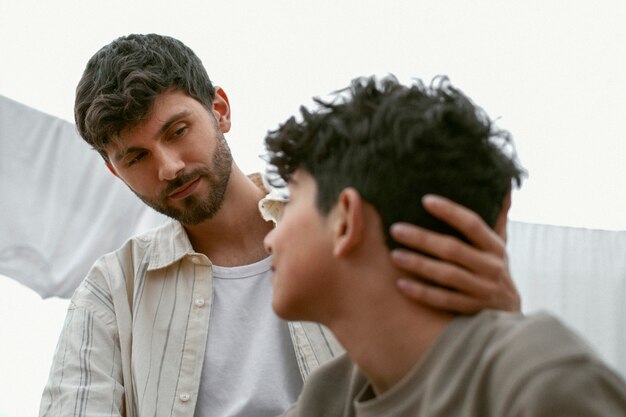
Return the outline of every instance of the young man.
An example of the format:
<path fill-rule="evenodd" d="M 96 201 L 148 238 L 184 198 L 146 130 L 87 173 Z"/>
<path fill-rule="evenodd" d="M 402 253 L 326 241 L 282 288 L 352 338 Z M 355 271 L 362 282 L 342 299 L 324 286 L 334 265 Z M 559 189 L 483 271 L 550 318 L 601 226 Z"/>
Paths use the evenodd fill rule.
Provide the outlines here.
<path fill-rule="evenodd" d="M 307 373 L 342 350 L 321 326 L 308 323 L 284 323 L 271 310 L 270 262 L 262 241 L 274 225 L 261 217 L 258 208 L 267 191 L 243 174 L 234 162 L 223 134 L 230 130 L 230 105 L 224 90 L 213 86 L 199 58 L 178 40 L 158 35 L 129 35 L 106 45 L 91 58 L 77 87 L 75 109 L 76 123 L 82 137 L 101 154 L 108 168 L 148 205 L 173 218 L 168 224 L 131 239 L 116 252 L 103 256 L 93 267 L 72 298 L 41 405 L 40 416 L 91 415 L 160 416 L 274 416 L 283 412 L 297 397 Z M 498 238 L 484 228 L 472 234 L 476 247 L 439 239 L 412 228 L 405 238 L 410 247 L 426 247 L 437 260 L 421 267 L 424 256 L 405 254 L 407 270 L 436 281 L 443 271 L 453 269 L 457 278 L 451 286 L 459 293 L 420 286 L 407 297 L 451 310 L 473 310 L 487 307 L 520 308 L 506 268 L 506 256 Z M 450 205 L 446 217 L 461 230 L 472 224 L 472 214 Z M 455 248 L 468 254 L 467 262 L 449 263 L 443 255 Z"/>
<path fill-rule="evenodd" d="M 626 416 L 626 389 L 623 381 L 604 365 L 579 338 L 547 314 L 528 317 L 490 310 L 471 316 L 460 316 L 409 301 L 398 293 L 394 279 L 399 273 L 388 257 L 389 250 L 400 246 L 387 231 L 394 222 L 410 222 L 446 235 L 458 233 L 421 209 L 421 198 L 440 203 L 443 195 L 475 210 L 489 226 L 504 237 L 512 183 L 520 184 L 522 171 L 515 162 L 507 132 L 498 130 L 484 113 L 444 78 L 435 79 L 430 87 L 419 82 L 405 87 L 391 77 L 383 79 L 357 79 L 332 102 L 317 101 L 321 108 L 311 111 L 303 108 L 301 119 L 291 118 L 266 138 L 270 164 L 289 187 L 290 201 L 277 228 L 266 237 L 266 246 L 272 255 L 273 308 L 283 319 L 315 321 L 329 327 L 348 353 L 317 370 L 306 383 L 299 401 L 285 416 L 374 416 L 465 416 Z"/>

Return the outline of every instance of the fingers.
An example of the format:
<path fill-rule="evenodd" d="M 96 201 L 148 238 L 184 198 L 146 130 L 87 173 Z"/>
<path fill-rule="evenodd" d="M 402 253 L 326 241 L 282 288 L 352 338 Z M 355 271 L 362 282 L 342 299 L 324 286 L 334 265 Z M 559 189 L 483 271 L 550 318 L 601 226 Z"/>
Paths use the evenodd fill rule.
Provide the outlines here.
<path fill-rule="evenodd" d="M 461 268 L 454 264 L 445 262 L 402 249 L 396 249 L 391 252 L 391 256 L 392 260 L 396 266 L 417 276 L 427 280 L 436 286 L 449 288 L 473 297 L 481 299 L 489 299 L 497 289 L 493 287 L 500 285 L 496 275 L 491 275 L 483 277 L 479 277 L 467 269 Z"/>
<path fill-rule="evenodd" d="M 442 308 L 449 311 L 466 313 L 488 308 L 511 311 L 520 311 L 521 305 L 520 297 L 508 270 L 508 264 L 506 253 L 500 257 L 473 249 L 463 242 L 454 239 L 452 243 L 465 246 L 470 249 L 471 257 L 460 262 L 443 258 L 438 259 L 404 249 L 395 249 L 390 252 L 391 259 L 395 266 L 408 273 L 414 285 L 409 287 L 409 292 L 405 294 L 416 301 L 429 305 L 434 308 Z M 427 234 L 433 233 L 428 231 L 418 230 L 414 226 L 410 226 L 412 232 Z M 445 239 L 442 244 L 450 244 Z M 418 250 L 420 245 L 413 245 Z"/>
<path fill-rule="evenodd" d="M 492 294 L 492 297 L 486 299 L 474 297 L 465 293 L 458 292 L 445 288 L 435 286 L 411 279 L 402 278 L 397 281 L 397 285 L 400 291 L 407 297 L 419 303 L 427 305 L 432 308 L 443 310 L 454 313 L 471 314 L 476 313 L 484 309 L 492 309 L 517 312 L 521 311 L 520 306 L 520 298 L 514 288 L 513 291 L 503 287 Z"/>
<path fill-rule="evenodd" d="M 478 248 L 500 255 L 505 252 L 505 245 L 502 238 L 495 233 L 482 219 L 479 215 L 469 209 L 454 202 L 444 197 L 433 195 L 426 195 L 423 199 L 423 207 L 432 215 L 443 221 L 460 232 Z"/>
<path fill-rule="evenodd" d="M 474 298 L 465 295 L 461 293 L 456 293 L 429 285 L 425 285 L 417 281 L 406 279 L 400 279 L 397 283 L 398 287 L 405 295 L 414 300 L 427 305 L 433 308 L 443 310 L 454 313 L 470 314 L 480 311 L 484 308 L 482 303 Z"/>
<path fill-rule="evenodd" d="M 501 260 L 506 256 L 506 252 L 493 254 L 485 250 L 479 250 L 452 236 L 441 234 L 406 223 L 398 223 L 391 226 L 390 232 L 393 238 L 404 245 L 430 255 L 434 257 L 460 266 L 471 271 L 481 271 L 485 277 L 497 277 L 503 273 L 502 268 L 507 265 Z M 403 251 L 400 256 L 411 257 L 412 255 L 422 256 L 416 253 Z M 414 271 L 409 266 L 408 271 Z"/>
<path fill-rule="evenodd" d="M 450 235 L 446 235 L 405 223 L 394 224 L 390 231 L 394 240 L 417 252 L 404 249 L 391 250 L 391 261 L 399 268 L 408 273 L 409 280 L 405 278 L 398 281 L 398 288 L 409 298 L 432 307 L 452 312 L 473 313 L 486 308 L 515 311 L 520 311 L 520 298 L 509 272 L 505 241 L 475 213 L 466 208 L 440 196 L 429 195 L 424 197 L 423 202 L 425 209 L 434 216 L 461 232 L 472 244 L 467 243 Z"/>

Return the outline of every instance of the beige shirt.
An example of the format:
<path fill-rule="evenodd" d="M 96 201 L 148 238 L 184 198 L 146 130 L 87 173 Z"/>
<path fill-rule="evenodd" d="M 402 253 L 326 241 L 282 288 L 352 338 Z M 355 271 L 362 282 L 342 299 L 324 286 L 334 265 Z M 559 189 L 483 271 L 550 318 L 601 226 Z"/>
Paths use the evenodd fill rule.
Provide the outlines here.
<path fill-rule="evenodd" d="M 130 239 L 118 250 L 99 259 L 72 297 L 63 329 L 55 353 L 49 379 L 42 397 L 40 416 L 184 416 L 193 417 L 209 328 L 213 286 L 212 263 L 206 256 L 194 251 L 181 224 L 170 220 L 161 227 Z M 340 352 L 341 348 L 325 329 L 314 323 L 288 323 L 297 361 L 303 379 L 314 369 Z"/>
<path fill-rule="evenodd" d="M 540 314 L 524 317 L 515 314 L 487 310 L 475 316 L 459 317 L 449 324 L 428 353 L 400 382 L 376 398 L 366 379 L 345 355 L 321 367 L 307 382 L 297 403 L 286 413 L 284 417 L 446 417 L 450 416 L 475 417 L 573 417 L 602 416 L 609 417 L 626 416 L 626 382 L 601 362 L 582 340 L 553 317 L 546 314 Z"/>

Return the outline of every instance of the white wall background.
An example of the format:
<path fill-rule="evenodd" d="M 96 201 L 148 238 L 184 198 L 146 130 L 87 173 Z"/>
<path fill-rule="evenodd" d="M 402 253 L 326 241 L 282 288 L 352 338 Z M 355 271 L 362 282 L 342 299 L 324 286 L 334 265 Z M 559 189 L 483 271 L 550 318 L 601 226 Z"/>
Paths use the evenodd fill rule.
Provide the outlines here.
<path fill-rule="evenodd" d="M 181 38 L 200 55 L 214 81 L 229 92 L 235 125 L 228 137 L 236 158 L 245 170 L 261 169 L 264 165 L 254 157 L 263 152 L 262 140 L 266 131 L 293 114 L 301 103 L 309 103 L 312 95 L 322 95 L 344 86 L 356 75 L 396 73 L 403 81 L 415 76 L 426 79 L 444 73 L 514 134 L 521 159 L 531 176 L 516 197 L 511 218 L 526 221 L 607 229 L 626 229 L 626 178 L 624 121 L 626 117 L 626 5 L 623 0 L 569 1 L 530 0 L 521 2 L 491 0 L 467 1 L 274 0 L 184 1 L 55 1 L 3 1 L 0 7 L 0 94 L 71 121 L 74 89 L 87 60 L 96 50 L 118 36 L 134 32 L 157 32 Z"/>
<path fill-rule="evenodd" d="M 118 36 L 135 32 L 156 32 L 177 37 L 194 49 L 204 62 L 213 80 L 228 92 L 233 112 L 233 129 L 227 137 L 237 161 L 244 171 L 262 170 L 262 137 L 315 95 L 323 95 L 344 86 L 356 75 L 395 73 L 401 80 L 445 74 L 514 135 L 521 161 L 530 174 L 521 191 L 515 193 L 511 218 L 522 221 L 626 231 L 626 151 L 624 125 L 626 118 L 626 4 L 623 0 L 569 1 L 529 0 L 522 2 L 488 0 L 468 1 L 275 0 L 183 1 L 84 1 L 59 0 L 52 2 L 3 0 L 0 4 L 0 94 L 71 121 L 74 89 L 87 60 L 95 51 Z M 0 417 L 36 415 L 40 393 L 66 302 L 55 300 L 42 301 L 16 283 L 0 278 Z"/>

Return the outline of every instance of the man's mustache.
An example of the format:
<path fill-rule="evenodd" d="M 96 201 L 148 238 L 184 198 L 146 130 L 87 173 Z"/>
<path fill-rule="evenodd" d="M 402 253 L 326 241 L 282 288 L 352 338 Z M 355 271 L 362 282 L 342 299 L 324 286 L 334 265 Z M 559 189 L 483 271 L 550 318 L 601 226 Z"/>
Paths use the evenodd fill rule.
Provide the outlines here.
<path fill-rule="evenodd" d="M 183 173 L 178 177 L 170 181 L 165 188 L 161 193 L 161 199 L 165 199 L 175 190 L 189 182 L 201 176 L 207 175 L 204 169 L 198 169 L 189 173 Z"/>

